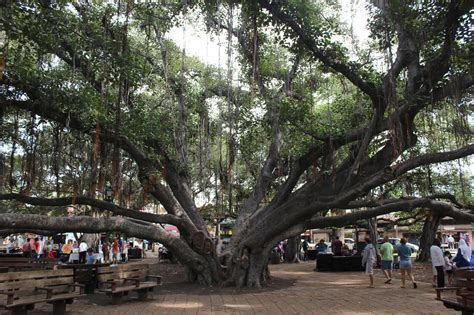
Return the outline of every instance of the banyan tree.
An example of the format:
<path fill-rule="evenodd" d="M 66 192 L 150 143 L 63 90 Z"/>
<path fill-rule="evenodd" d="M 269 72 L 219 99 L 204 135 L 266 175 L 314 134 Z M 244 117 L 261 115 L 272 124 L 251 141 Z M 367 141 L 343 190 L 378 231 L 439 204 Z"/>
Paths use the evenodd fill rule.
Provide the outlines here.
<path fill-rule="evenodd" d="M 358 1 L 308 1 L 304 0 L 120 1 L 6 1 L 0 1 L 0 138 L 0 227 L 2 233 L 31 231 L 48 233 L 68 231 L 90 233 L 114 231 L 164 244 L 187 269 L 188 279 L 202 283 L 257 287 L 264 285 L 269 275 L 267 265 L 272 246 L 309 228 L 341 227 L 384 214 L 424 212 L 473 222 L 469 161 L 474 149 L 472 142 L 473 28 L 473 2 L 460 0 L 427 2 L 375 0 L 357 8 Z M 231 240 L 223 253 L 217 254 L 209 227 L 226 216 L 236 219 Z M 355 13 L 365 11 L 369 37 L 363 41 L 357 31 Z M 181 233 L 169 233 L 164 224 L 175 225 Z M 197 44 L 207 58 L 193 56 Z M 152 208 L 162 212 L 143 211 Z"/>

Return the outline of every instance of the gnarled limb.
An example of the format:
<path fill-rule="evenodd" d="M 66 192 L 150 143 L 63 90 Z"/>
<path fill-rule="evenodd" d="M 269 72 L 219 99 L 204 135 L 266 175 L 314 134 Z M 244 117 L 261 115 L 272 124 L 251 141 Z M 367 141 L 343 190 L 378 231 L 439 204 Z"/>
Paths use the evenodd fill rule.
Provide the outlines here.
<path fill-rule="evenodd" d="M 88 205 L 103 210 L 109 211 L 116 215 L 121 215 L 127 217 L 155 223 L 165 223 L 174 225 L 181 228 L 185 225 L 185 221 L 178 216 L 167 214 L 162 215 L 143 212 L 137 210 L 125 208 L 114 204 L 110 202 L 100 200 L 83 196 L 56 198 L 48 198 L 32 197 L 14 193 L 8 194 L 0 194 L 0 200 L 15 200 L 32 205 L 41 206 L 65 206 L 77 204 L 80 205 Z"/>
<path fill-rule="evenodd" d="M 326 65 L 330 67 L 347 78 L 362 91 L 365 93 L 374 101 L 378 99 L 378 92 L 373 83 L 365 81 L 362 78 L 355 70 L 350 68 L 348 65 L 335 60 L 331 56 L 331 52 L 320 47 L 315 41 L 311 34 L 308 34 L 305 28 L 299 23 L 298 18 L 287 13 L 282 8 L 280 2 L 276 1 L 260 0 L 259 2 L 262 7 L 268 10 L 274 19 L 278 22 L 290 27 L 316 58 Z"/>

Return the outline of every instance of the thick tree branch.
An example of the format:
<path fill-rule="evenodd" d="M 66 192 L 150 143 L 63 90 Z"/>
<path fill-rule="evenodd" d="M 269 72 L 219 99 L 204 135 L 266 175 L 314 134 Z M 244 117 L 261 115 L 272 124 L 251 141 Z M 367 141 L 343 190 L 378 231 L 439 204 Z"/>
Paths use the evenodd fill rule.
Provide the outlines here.
<path fill-rule="evenodd" d="M 10 194 L 0 194 L 0 200 L 14 200 L 32 205 L 41 206 L 51 206 L 55 207 L 59 206 L 80 205 L 88 205 L 103 210 L 109 211 L 116 215 L 119 215 L 145 221 L 155 223 L 165 223 L 174 225 L 178 227 L 183 227 L 184 220 L 174 215 L 167 214 L 161 215 L 143 212 L 122 207 L 109 202 L 82 196 L 58 198 L 51 199 L 47 198 L 33 197 L 12 193 Z"/>
<path fill-rule="evenodd" d="M 356 221 L 375 217 L 397 211 L 403 211 L 407 212 L 413 209 L 422 207 L 432 209 L 430 210 L 440 212 L 445 216 L 449 216 L 457 219 L 461 219 L 470 222 L 474 222 L 474 214 L 458 210 L 450 204 L 445 202 L 437 201 L 427 198 L 419 198 L 421 199 L 403 200 L 384 205 L 366 210 L 362 210 L 340 216 L 318 217 L 310 219 L 306 224 L 306 228 L 340 227 L 352 224 Z"/>
<path fill-rule="evenodd" d="M 271 182 L 273 178 L 272 173 L 275 167 L 280 156 L 281 143 L 281 139 L 282 135 L 279 125 L 278 113 L 274 111 L 272 114 L 273 118 L 273 134 L 268 153 L 267 157 L 262 168 L 256 184 L 253 190 L 251 195 L 244 203 L 242 210 L 242 215 L 245 216 L 251 213 L 257 209 L 260 202 L 264 197 L 268 187 Z"/>
<path fill-rule="evenodd" d="M 166 246 L 182 263 L 197 267 L 205 265 L 205 261 L 203 257 L 194 252 L 185 241 L 174 235 L 166 231 L 158 225 L 153 226 L 149 226 L 138 224 L 124 218 L 119 217 L 103 218 L 93 218 L 86 216 L 60 217 L 53 217 L 41 215 L 7 214 L 2 214 L 0 217 L 0 229 L 19 230 L 23 231 L 42 230 L 58 232 L 79 232 L 90 233 L 113 232 L 121 232 L 129 236 L 154 241 L 158 241 Z"/>
<path fill-rule="evenodd" d="M 259 0 L 261 7 L 266 8 L 276 21 L 288 26 L 300 39 L 313 54 L 316 58 L 326 65 L 345 76 L 347 78 L 356 86 L 369 96 L 373 101 L 378 103 L 378 93 L 374 84 L 363 80 L 357 73 L 346 64 L 337 61 L 332 58 L 330 52 L 323 49 L 317 44 L 311 34 L 308 34 L 304 27 L 299 24 L 296 17 L 284 12 L 281 6 L 281 2 L 277 1 Z"/>
<path fill-rule="evenodd" d="M 420 166 L 425 165 L 443 162 L 450 161 L 464 157 L 474 154 L 474 144 L 471 144 L 456 150 L 444 152 L 434 153 L 425 154 L 409 160 L 398 165 L 393 168 L 393 176 L 398 177 L 403 174 L 407 172 Z"/>
<path fill-rule="evenodd" d="M 431 91 L 436 84 L 449 70 L 451 62 L 451 56 L 453 45 L 455 41 L 457 30 L 459 26 L 459 18 L 465 13 L 469 12 L 470 5 L 464 5 L 466 12 L 461 11 L 461 5 L 463 1 L 454 0 L 449 2 L 448 10 L 445 16 L 444 25 L 444 41 L 438 53 L 437 57 L 427 63 L 422 72 L 423 78 L 423 83 L 427 91 Z"/>

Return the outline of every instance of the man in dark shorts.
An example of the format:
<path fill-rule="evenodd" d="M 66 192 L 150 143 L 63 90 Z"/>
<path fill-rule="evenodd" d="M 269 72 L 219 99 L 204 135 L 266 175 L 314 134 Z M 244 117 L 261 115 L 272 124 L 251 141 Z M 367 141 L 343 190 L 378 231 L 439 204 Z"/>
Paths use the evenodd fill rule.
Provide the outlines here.
<path fill-rule="evenodd" d="M 393 254 L 393 246 L 389 241 L 388 235 L 384 237 L 384 242 L 381 246 L 380 248 L 380 252 L 382 256 L 381 263 L 381 268 L 384 274 L 387 279 L 385 282 L 386 284 L 390 284 L 392 279 Z"/>

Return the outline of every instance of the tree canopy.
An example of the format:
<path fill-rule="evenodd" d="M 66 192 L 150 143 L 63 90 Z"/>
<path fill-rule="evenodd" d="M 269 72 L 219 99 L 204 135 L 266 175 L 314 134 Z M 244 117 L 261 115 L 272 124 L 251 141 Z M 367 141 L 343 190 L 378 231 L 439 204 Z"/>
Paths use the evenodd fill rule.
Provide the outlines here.
<path fill-rule="evenodd" d="M 359 47 L 337 1 L 272 0 L 244 1 L 55 1 L 1 1 L 0 6 L 0 98 L 1 136 L 0 228 L 9 231 L 68 231 L 89 232 L 120 231 L 129 235 L 162 242 L 189 268 L 189 278 L 205 283 L 224 282 L 238 285 L 259 286 L 266 282 L 266 263 L 273 244 L 310 228 L 343 226 L 390 212 L 427 210 L 474 222 L 471 168 L 472 156 L 473 30 L 473 3 L 459 0 L 427 3 L 379 0 L 366 3 L 371 34 L 367 47 Z M 184 38 L 190 26 L 206 34 L 208 41 L 219 42 L 218 66 L 190 55 L 169 36 L 171 30 L 182 26 Z M 206 224 L 227 215 L 236 218 L 232 240 L 224 255 L 218 257 Z M 175 224 L 181 232 L 179 237 L 169 233 L 159 223 Z M 166 213 L 148 213 L 140 210 L 161 207 Z M 109 200 L 104 193 L 110 188 L 114 192 Z"/>

